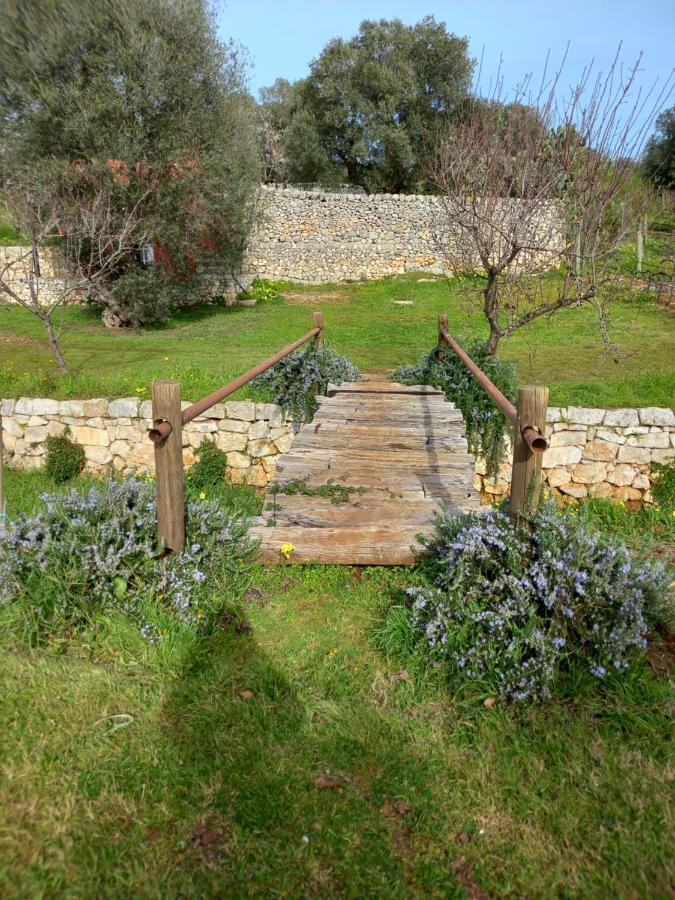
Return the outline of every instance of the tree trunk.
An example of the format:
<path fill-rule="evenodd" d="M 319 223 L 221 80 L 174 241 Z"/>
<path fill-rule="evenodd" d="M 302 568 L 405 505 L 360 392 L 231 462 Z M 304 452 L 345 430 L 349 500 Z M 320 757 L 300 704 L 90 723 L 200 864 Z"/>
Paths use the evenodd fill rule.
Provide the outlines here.
<path fill-rule="evenodd" d="M 49 317 L 44 319 L 44 323 L 48 338 L 48 343 L 53 354 L 59 370 L 61 374 L 67 374 L 67 367 L 65 361 L 59 346 L 58 339 L 54 330 L 52 321 Z"/>
<path fill-rule="evenodd" d="M 492 356 L 496 353 L 497 347 L 502 334 L 498 321 L 498 310 L 497 279 L 493 272 L 488 272 L 487 277 L 487 284 L 483 292 L 484 298 L 484 311 L 490 327 L 490 335 L 486 347 L 488 354 Z"/>

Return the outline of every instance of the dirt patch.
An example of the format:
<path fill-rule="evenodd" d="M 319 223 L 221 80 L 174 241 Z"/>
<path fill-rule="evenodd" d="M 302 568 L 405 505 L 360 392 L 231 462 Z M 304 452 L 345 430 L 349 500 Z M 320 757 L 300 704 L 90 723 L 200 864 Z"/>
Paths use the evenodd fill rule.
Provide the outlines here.
<path fill-rule="evenodd" d="M 337 290 L 311 292 L 297 291 L 286 291 L 281 294 L 288 305 L 319 305 L 325 303 L 346 301 L 350 299 L 350 291 L 347 289 L 335 289 Z"/>
<path fill-rule="evenodd" d="M 646 656 L 648 664 L 653 673 L 660 677 L 668 678 L 675 664 L 675 635 L 664 630 L 649 636 L 648 640 L 649 642 Z"/>

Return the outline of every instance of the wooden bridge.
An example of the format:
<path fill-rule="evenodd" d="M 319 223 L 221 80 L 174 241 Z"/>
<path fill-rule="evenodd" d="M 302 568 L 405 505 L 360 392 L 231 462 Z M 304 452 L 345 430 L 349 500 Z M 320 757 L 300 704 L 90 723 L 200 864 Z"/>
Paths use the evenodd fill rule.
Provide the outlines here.
<path fill-rule="evenodd" d="M 252 535 L 260 540 L 260 559 L 269 563 L 310 561 L 358 565 L 397 565 L 414 563 L 422 549 L 417 536 L 433 534 L 436 514 L 443 508 L 459 513 L 477 507 L 480 501 L 473 487 L 474 459 L 468 452 L 463 417 L 439 389 L 425 385 L 405 386 L 373 376 L 362 381 L 328 386 L 327 396 L 317 398 L 319 409 L 312 421 L 302 426 L 289 452 L 279 459 L 277 481 L 267 489 L 262 516 L 253 523 Z M 155 446 L 159 540 L 167 551 L 182 551 L 184 544 L 184 491 L 182 449 L 182 427 L 311 340 L 323 347 L 324 326 L 321 313 L 314 313 L 314 326 L 308 333 L 214 393 L 182 410 L 179 381 L 153 382 L 153 426 L 149 435 Z M 439 316 L 438 332 L 439 352 L 455 352 L 514 428 L 513 470 L 510 505 L 515 516 L 537 502 L 544 439 L 548 390 L 540 387 L 520 388 L 517 408 L 510 403 L 447 332 L 447 316 Z"/>
<path fill-rule="evenodd" d="M 419 533 L 433 534 L 435 516 L 444 505 L 459 513 L 478 506 L 479 498 L 473 487 L 474 459 L 468 452 L 463 418 L 441 391 L 429 386 L 404 386 L 372 377 L 362 382 L 330 386 L 313 420 L 303 426 L 295 438 L 291 450 L 279 459 L 277 480 L 266 493 L 263 514 L 254 524 L 252 534 L 260 540 L 261 560 L 274 563 L 285 558 L 280 548 L 290 543 L 294 549 L 288 555 L 292 561 L 370 565 L 391 565 L 412 563 L 422 548 L 417 539 Z"/>

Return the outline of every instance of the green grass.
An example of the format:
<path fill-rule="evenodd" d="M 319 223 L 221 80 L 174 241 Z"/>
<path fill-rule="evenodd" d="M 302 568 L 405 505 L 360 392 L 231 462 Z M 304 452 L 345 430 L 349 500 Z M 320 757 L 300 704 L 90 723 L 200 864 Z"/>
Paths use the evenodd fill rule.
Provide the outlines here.
<path fill-rule="evenodd" d="M 203 641 L 152 649 L 120 620 L 103 621 L 99 634 L 28 651 L 2 632 L 0 652 L 0 893 L 4 896 L 116 896 L 462 897 L 471 878 L 489 896 L 668 896 L 673 828 L 667 783 L 672 725 L 669 684 L 642 667 L 601 687 L 580 676 L 555 701 L 534 709 L 488 708 L 415 658 L 403 656 L 397 634 L 383 635 L 385 615 L 411 577 L 410 570 L 287 566 L 271 571 L 258 568 L 241 611 L 249 626 L 227 624 Z M 8 473 L 9 509 L 30 511 L 45 483 L 39 473 Z"/>
<path fill-rule="evenodd" d="M 199 307 L 183 311 L 164 326 L 114 333 L 105 330 L 96 311 L 75 305 L 64 310 L 63 349 L 72 374 L 59 378 L 45 343 L 40 323 L 20 308 L 0 308 L 0 392 L 1 396 L 38 395 L 60 397 L 148 395 L 152 379 L 162 377 L 180 377 L 185 398 L 194 399 L 218 387 L 310 329 L 312 311 L 323 311 L 328 341 L 333 348 L 351 358 L 363 371 L 386 372 L 417 359 L 435 344 L 438 312 L 448 313 L 450 331 L 462 341 L 486 334 L 480 315 L 468 315 L 451 280 L 422 281 L 412 275 L 375 282 L 313 288 L 294 286 L 284 301 L 261 304 L 252 308 Z M 617 300 L 613 306 L 613 334 L 627 357 L 617 364 L 603 352 L 594 311 L 587 307 L 566 310 L 551 320 L 541 320 L 501 344 L 500 354 L 518 364 L 520 383 L 542 382 L 551 388 L 550 405 L 578 404 L 607 406 L 670 405 L 675 394 L 675 335 L 671 314 L 657 307 L 651 299 Z M 396 299 L 412 300 L 413 306 L 396 306 Z"/>

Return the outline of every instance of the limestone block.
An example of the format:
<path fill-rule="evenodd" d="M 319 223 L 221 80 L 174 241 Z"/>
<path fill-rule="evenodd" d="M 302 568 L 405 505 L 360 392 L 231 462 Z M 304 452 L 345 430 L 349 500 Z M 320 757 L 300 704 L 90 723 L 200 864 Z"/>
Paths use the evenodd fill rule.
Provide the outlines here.
<path fill-rule="evenodd" d="M 70 416 L 78 418 L 85 416 L 105 415 L 105 411 L 92 413 L 92 412 L 85 413 L 85 402 L 76 400 L 61 400 L 58 405 L 58 413 L 63 416 Z"/>
<path fill-rule="evenodd" d="M 25 415 L 29 416 L 33 414 L 33 401 L 31 398 L 21 397 L 16 402 L 14 410 L 14 415 Z"/>
<path fill-rule="evenodd" d="M 292 432 L 289 432 L 277 438 L 274 442 L 279 453 L 287 453 L 290 449 L 293 443 L 294 435 Z"/>
<path fill-rule="evenodd" d="M 583 499 L 588 495 L 588 491 L 585 485 L 569 482 L 560 486 L 559 489 L 563 494 L 579 499 Z"/>
<path fill-rule="evenodd" d="M 111 401 L 108 405 L 108 415 L 113 418 L 118 417 L 122 417 L 137 418 L 139 413 L 139 398 L 129 397 Z"/>
<path fill-rule="evenodd" d="M 247 434 L 250 426 L 249 421 L 225 418 L 219 421 L 219 429 L 223 431 Z"/>
<path fill-rule="evenodd" d="M 275 404 L 264 403 L 257 403 L 255 406 L 255 416 L 256 420 L 266 419 L 270 425 L 278 426 L 282 424 L 283 420 L 282 408 Z"/>
<path fill-rule="evenodd" d="M 27 424 L 29 427 L 38 426 L 43 426 L 47 425 L 48 419 L 41 416 L 31 415 L 28 419 Z"/>
<path fill-rule="evenodd" d="M 216 446 L 221 450 L 226 452 L 235 451 L 244 451 L 247 444 L 247 435 L 234 432 L 219 432 L 215 438 Z"/>
<path fill-rule="evenodd" d="M 14 453 L 17 441 L 16 436 L 7 433 L 3 431 L 3 445 L 5 453 Z"/>
<path fill-rule="evenodd" d="M 88 426 L 74 426 L 72 429 L 72 437 L 75 442 L 82 445 L 89 446 L 108 447 L 110 443 L 110 438 L 107 429 L 92 427 Z"/>
<path fill-rule="evenodd" d="M 106 465 L 112 461 L 112 454 L 107 446 L 86 446 L 85 444 L 84 449 L 86 459 L 99 465 Z"/>
<path fill-rule="evenodd" d="M 545 473 L 547 482 L 548 482 L 549 486 L 553 488 L 558 487 L 569 482 L 570 478 L 569 471 L 565 468 L 555 468 L 549 470 Z"/>
<path fill-rule="evenodd" d="M 59 413 L 60 409 L 59 401 L 50 399 L 37 398 L 33 400 L 32 407 L 32 415 L 36 416 L 55 415 Z"/>
<path fill-rule="evenodd" d="M 501 479 L 497 478 L 485 477 L 483 480 L 483 488 L 484 492 L 493 495 L 500 495 L 506 493 L 509 488 L 509 483 Z"/>
<path fill-rule="evenodd" d="M 130 425 L 117 425 L 114 430 L 114 439 L 118 441 L 122 440 L 135 443 L 141 440 L 147 435 L 138 427 Z"/>
<path fill-rule="evenodd" d="M 605 413 L 604 422 L 604 426 L 619 426 L 623 427 L 639 425 L 638 411 L 636 409 L 624 408 L 609 410 Z"/>
<path fill-rule="evenodd" d="M 587 444 L 583 449 L 582 458 L 586 460 L 609 462 L 615 459 L 619 445 L 601 440 L 595 439 Z"/>
<path fill-rule="evenodd" d="M 247 470 L 245 468 L 233 467 L 227 467 L 227 479 L 229 483 L 234 485 L 246 483 L 246 474 Z"/>
<path fill-rule="evenodd" d="M 251 461 L 250 457 L 240 452 L 229 452 L 227 455 L 227 463 L 229 467 L 240 469 L 248 469 L 251 465 Z"/>
<path fill-rule="evenodd" d="M 113 457 L 112 464 L 113 470 L 119 473 L 123 473 L 126 467 L 126 461 L 124 457 L 118 455 Z"/>
<path fill-rule="evenodd" d="M 670 447 L 670 437 L 667 431 L 654 431 L 644 434 L 631 436 L 626 439 L 626 443 L 631 446 L 650 448 L 657 448 L 664 449 Z"/>
<path fill-rule="evenodd" d="M 595 439 L 617 444 L 621 444 L 625 443 L 626 439 L 623 435 L 616 431 L 604 429 L 597 429 L 595 436 Z"/>
<path fill-rule="evenodd" d="M 27 444 L 38 444 L 44 442 L 47 436 L 47 427 L 42 425 L 33 426 L 27 427 L 24 433 L 24 439 Z"/>
<path fill-rule="evenodd" d="M 267 475 L 269 481 L 276 474 L 278 457 L 263 457 L 262 460 L 262 465 Z"/>
<path fill-rule="evenodd" d="M 192 448 L 183 448 L 182 453 L 182 459 L 184 467 L 189 467 L 195 463 L 196 459 L 195 455 Z"/>
<path fill-rule="evenodd" d="M 476 491 L 481 492 L 483 491 L 482 482 L 483 480 L 481 474 L 475 474 L 473 480 L 473 486 Z"/>
<path fill-rule="evenodd" d="M 57 437 L 63 435 L 66 430 L 67 426 L 63 423 L 57 420 L 53 420 L 48 423 L 46 427 L 48 436 L 53 436 Z"/>
<path fill-rule="evenodd" d="M 588 492 L 589 496 L 595 498 L 606 499 L 613 494 L 613 487 L 605 481 L 595 484 L 588 485 Z"/>
<path fill-rule="evenodd" d="M 225 405 L 221 403 L 220 404 L 216 404 L 208 410 L 208 418 L 220 420 L 226 417 Z"/>
<path fill-rule="evenodd" d="M 487 467 L 487 462 L 482 456 L 478 456 L 475 460 L 475 472 L 480 475 L 486 475 Z"/>
<path fill-rule="evenodd" d="M 567 410 L 565 418 L 568 422 L 576 424 L 593 425 L 598 425 L 602 423 L 607 411 L 603 409 L 585 408 L 569 406 Z"/>
<path fill-rule="evenodd" d="M 255 440 L 253 441 L 249 441 L 248 448 L 250 455 L 254 457 L 260 457 L 273 455 L 277 453 L 277 448 L 274 443 L 266 440 Z"/>
<path fill-rule="evenodd" d="M 631 486 L 637 489 L 645 491 L 650 489 L 651 483 L 649 477 L 646 473 L 638 473 L 635 478 Z"/>
<path fill-rule="evenodd" d="M 662 426 L 675 427 L 675 412 L 669 408 L 647 407 L 638 410 L 640 423 L 644 425 L 655 426 Z"/>
<path fill-rule="evenodd" d="M 128 442 L 123 440 L 114 440 L 110 445 L 109 449 L 111 454 L 114 456 L 119 456 L 123 457 L 127 455 L 130 451 L 130 447 Z"/>
<path fill-rule="evenodd" d="M 610 466 L 607 473 L 606 480 L 610 484 L 618 486 L 626 486 L 631 485 L 637 472 L 633 466 L 626 464 L 621 464 L 614 466 Z"/>
<path fill-rule="evenodd" d="M 649 448 L 630 446 L 626 444 L 621 446 L 619 449 L 617 458 L 619 462 L 639 464 L 649 464 L 651 456 Z"/>
<path fill-rule="evenodd" d="M 225 404 L 226 413 L 228 418 L 251 422 L 255 421 L 256 415 L 255 404 L 248 401 L 230 401 Z"/>
<path fill-rule="evenodd" d="M 675 447 L 671 447 L 667 449 L 653 449 L 651 452 L 651 461 L 661 463 L 666 463 L 675 456 Z"/>
<path fill-rule="evenodd" d="M 144 419 L 152 420 L 152 400 L 145 400 L 140 403 L 139 408 L 139 416 Z"/>
<path fill-rule="evenodd" d="M 246 483 L 252 486 L 263 487 L 267 484 L 269 479 L 267 473 L 262 465 L 255 465 L 246 471 Z"/>
<path fill-rule="evenodd" d="M 640 490 L 636 488 L 628 486 L 620 486 L 622 487 L 615 488 L 612 495 L 617 499 L 623 501 L 638 501 L 642 499 L 642 494 Z"/>
<path fill-rule="evenodd" d="M 549 444 L 550 447 L 577 446 L 583 446 L 586 444 L 587 434 L 586 430 L 561 430 L 554 433 L 551 437 Z"/>
<path fill-rule="evenodd" d="M 550 407 L 547 409 L 547 413 L 546 422 L 551 423 L 558 422 L 562 418 L 566 418 L 566 409 L 561 410 L 561 408 L 554 407 Z"/>
<path fill-rule="evenodd" d="M 576 465 L 572 471 L 572 481 L 584 484 L 598 483 L 605 480 L 607 473 L 607 466 L 600 462 L 590 462 L 586 463 L 580 463 Z"/>
<path fill-rule="evenodd" d="M 549 469 L 563 466 L 574 465 L 581 460 L 582 451 L 580 447 L 573 446 L 551 447 L 543 453 L 543 468 Z"/>
<path fill-rule="evenodd" d="M 12 399 L 4 399 L 0 401 L 0 414 L 4 417 L 8 417 L 14 414 L 16 401 Z"/>
<path fill-rule="evenodd" d="M 258 420 L 249 426 L 248 435 L 249 439 L 255 440 L 270 439 L 270 428 L 268 422 L 264 420 Z"/>
<path fill-rule="evenodd" d="M 194 420 L 188 424 L 187 429 L 189 431 L 196 432 L 203 435 L 215 433 L 218 429 L 218 425 L 215 421 L 203 420 Z"/>
<path fill-rule="evenodd" d="M 649 432 L 650 428 L 644 425 L 637 425 L 633 426 L 629 426 L 622 429 L 622 433 L 626 436 L 631 435 L 645 434 Z"/>
<path fill-rule="evenodd" d="M 3 420 L 3 431 L 5 435 L 10 434 L 18 438 L 22 438 L 26 428 L 19 424 L 15 418 L 11 417 Z"/>

